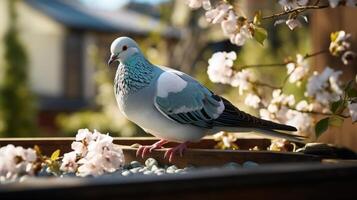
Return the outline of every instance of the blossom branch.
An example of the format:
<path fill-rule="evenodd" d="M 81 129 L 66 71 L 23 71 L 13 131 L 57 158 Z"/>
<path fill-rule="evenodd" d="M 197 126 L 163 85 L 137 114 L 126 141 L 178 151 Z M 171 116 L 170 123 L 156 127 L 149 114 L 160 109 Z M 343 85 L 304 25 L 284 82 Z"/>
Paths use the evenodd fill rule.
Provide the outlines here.
<path fill-rule="evenodd" d="M 273 67 L 284 66 L 288 63 L 283 62 L 285 63 L 278 63 L 264 64 L 260 64 L 246 65 L 238 67 L 240 69 L 254 68 L 261 67 Z"/>
<path fill-rule="evenodd" d="M 304 57 L 304 59 L 310 58 L 315 56 L 327 53 L 329 53 L 329 50 L 325 49 L 327 50 L 321 50 L 310 54 L 306 54 Z"/>
<path fill-rule="evenodd" d="M 243 70 L 241 69 L 264 67 L 280 67 L 284 66 L 289 63 L 293 63 L 295 61 L 291 61 L 290 59 L 290 61 L 279 63 L 260 64 L 245 65 L 237 67 L 238 69 Z M 328 50 L 321 50 L 313 53 L 307 54 L 304 57 L 304 59 L 306 59 L 329 52 Z"/>
<path fill-rule="evenodd" d="M 304 59 L 306 59 L 320 55 L 325 53 L 329 53 L 329 51 L 327 50 L 322 50 L 318 51 L 314 53 L 309 54 L 305 54 Z M 292 74 L 295 72 L 296 68 L 292 70 L 285 78 L 283 82 L 282 89 L 286 84 L 286 83 Z"/>
<path fill-rule="evenodd" d="M 254 85 L 265 87 L 267 87 L 273 89 L 280 89 L 283 87 L 279 86 L 275 86 L 267 83 L 256 81 L 251 81 L 253 82 L 249 82 L 252 83 Z"/>
<path fill-rule="evenodd" d="M 326 113 L 314 111 L 300 110 L 296 109 L 296 108 L 289 106 L 288 105 L 288 109 L 297 111 L 302 113 L 306 113 L 310 114 L 319 115 L 329 116 L 336 115 L 343 118 L 348 118 L 351 117 L 346 115 L 340 114 Z"/>
<path fill-rule="evenodd" d="M 262 16 L 262 20 L 272 19 L 277 18 L 281 16 L 287 15 L 293 13 L 298 14 L 303 12 L 307 10 L 318 9 L 322 9 L 331 7 L 328 5 L 308 5 L 306 6 L 302 6 L 289 10 L 279 13 L 278 13 L 271 15 L 263 17 Z"/>

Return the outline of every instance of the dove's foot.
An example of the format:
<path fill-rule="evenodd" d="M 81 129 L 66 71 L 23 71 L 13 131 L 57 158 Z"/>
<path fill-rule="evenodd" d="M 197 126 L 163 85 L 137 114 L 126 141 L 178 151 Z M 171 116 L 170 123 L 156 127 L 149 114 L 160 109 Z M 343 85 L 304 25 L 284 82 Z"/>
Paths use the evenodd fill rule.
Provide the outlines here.
<path fill-rule="evenodd" d="M 171 161 L 172 163 L 172 160 L 175 154 L 180 153 L 178 154 L 182 157 L 184 152 L 187 148 L 187 143 L 189 142 L 186 142 L 182 143 L 175 147 L 171 148 L 167 150 L 164 156 L 164 158 L 168 158 L 170 163 Z"/>
<path fill-rule="evenodd" d="M 163 145 L 169 142 L 166 140 L 161 140 L 151 145 L 143 145 L 139 147 L 136 153 L 137 158 L 139 156 L 141 156 L 143 158 L 149 153 L 150 153 L 155 149 L 163 148 L 162 147 Z"/>

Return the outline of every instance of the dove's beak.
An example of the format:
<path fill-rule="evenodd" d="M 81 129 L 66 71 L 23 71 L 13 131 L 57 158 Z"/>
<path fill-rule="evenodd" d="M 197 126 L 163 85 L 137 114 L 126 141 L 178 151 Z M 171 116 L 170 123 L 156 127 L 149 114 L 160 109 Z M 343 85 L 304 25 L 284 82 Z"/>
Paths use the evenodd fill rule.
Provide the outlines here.
<path fill-rule="evenodd" d="M 108 65 L 110 65 L 117 60 L 118 56 L 114 55 L 111 55 L 111 56 L 108 62 Z"/>

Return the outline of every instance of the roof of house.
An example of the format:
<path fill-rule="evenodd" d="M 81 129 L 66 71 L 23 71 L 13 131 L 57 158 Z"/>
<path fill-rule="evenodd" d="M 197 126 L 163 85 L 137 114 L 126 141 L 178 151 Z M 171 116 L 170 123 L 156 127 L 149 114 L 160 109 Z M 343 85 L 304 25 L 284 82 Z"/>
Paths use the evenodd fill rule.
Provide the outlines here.
<path fill-rule="evenodd" d="M 93 9 L 73 0 L 24 0 L 27 4 L 49 16 L 55 20 L 71 28 L 85 30 L 91 30 L 105 32 L 126 32 L 138 34 L 144 34 L 153 32 L 162 34 L 168 37 L 178 37 L 181 35 L 179 30 L 161 23 L 160 20 L 154 18 L 125 8 L 125 7 L 115 11 L 106 11 Z"/>

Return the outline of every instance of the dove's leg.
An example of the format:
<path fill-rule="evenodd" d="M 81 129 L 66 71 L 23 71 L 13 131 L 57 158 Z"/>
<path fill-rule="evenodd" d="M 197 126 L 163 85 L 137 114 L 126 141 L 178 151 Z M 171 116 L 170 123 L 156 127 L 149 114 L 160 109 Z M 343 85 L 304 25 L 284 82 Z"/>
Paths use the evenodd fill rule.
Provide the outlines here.
<path fill-rule="evenodd" d="M 144 158 L 148 152 L 152 152 L 155 149 L 162 148 L 163 145 L 169 142 L 166 140 L 162 140 L 162 139 L 157 142 L 151 145 L 143 145 L 139 147 L 136 153 L 136 156 L 140 156 L 140 154 L 142 158 Z"/>
<path fill-rule="evenodd" d="M 171 148 L 169 148 L 166 152 L 164 156 L 164 158 L 169 158 L 169 162 L 172 162 L 172 160 L 175 154 L 178 153 L 182 157 L 184 152 L 187 148 L 187 146 L 188 142 L 183 142 L 185 143 L 182 143 L 175 147 Z"/>

